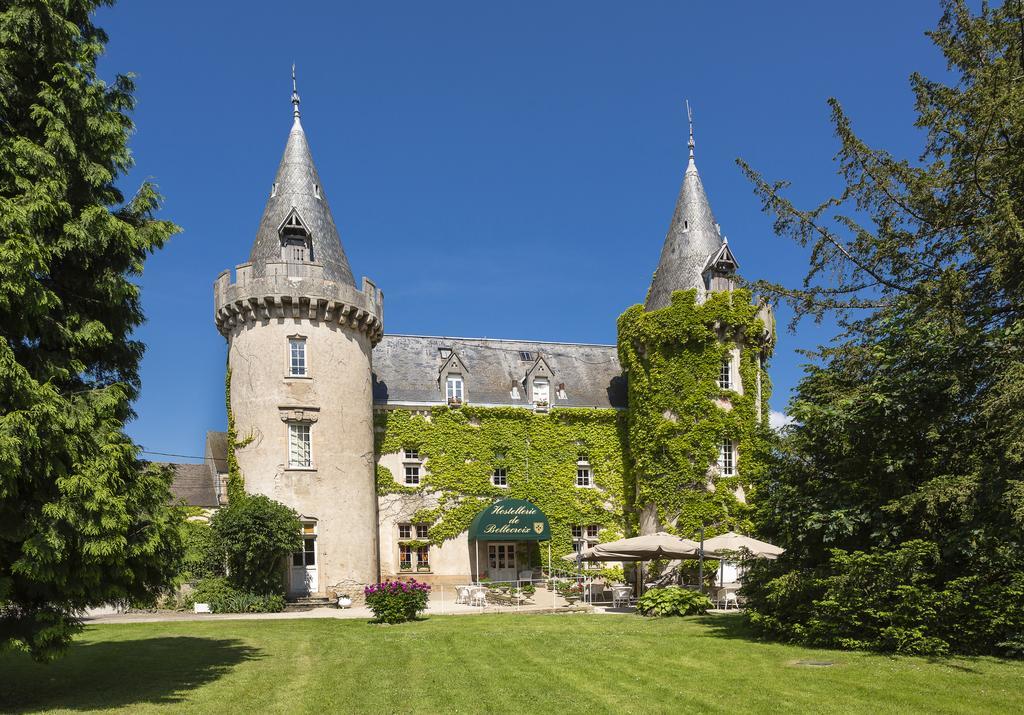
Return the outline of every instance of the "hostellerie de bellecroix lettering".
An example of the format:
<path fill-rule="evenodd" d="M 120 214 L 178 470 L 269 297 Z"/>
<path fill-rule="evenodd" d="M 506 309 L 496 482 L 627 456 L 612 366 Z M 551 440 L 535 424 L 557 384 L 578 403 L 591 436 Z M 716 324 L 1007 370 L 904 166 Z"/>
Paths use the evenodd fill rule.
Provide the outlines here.
<path fill-rule="evenodd" d="M 531 532 L 529 525 L 520 525 L 519 520 L 520 516 L 532 515 L 537 513 L 537 509 L 521 505 L 514 508 L 508 508 L 497 506 L 492 510 L 492 515 L 507 516 L 511 516 L 507 523 L 501 525 L 489 524 L 484 529 L 485 533 L 492 534 L 526 534 Z"/>

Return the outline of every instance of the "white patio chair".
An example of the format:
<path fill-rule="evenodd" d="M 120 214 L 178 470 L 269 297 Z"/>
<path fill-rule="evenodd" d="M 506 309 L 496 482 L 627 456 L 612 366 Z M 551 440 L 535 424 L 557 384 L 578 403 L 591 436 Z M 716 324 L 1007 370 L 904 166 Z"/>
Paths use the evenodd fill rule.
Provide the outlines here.
<path fill-rule="evenodd" d="M 735 609 L 739 610 L 739 604 L 736 592 L 733 590 L 723 590 L 724 596 L 722 599 L 724 606 L 723 610 L 728 610 L 731 603 Z"/>
<path fill-rule="evenodd" d="M 612 602 L 613 608 L 625 606 L 629 606 L 632 598 L 632 587 L 628 586 L 612 586 Z"/>
<path fill-rule="evenodd" d="M 487 589 L 483 587 L 474 587 L 470 592 L 470 605 L 475 606 L 485 606 L 487 598 Z"/>
<path fill-rule="evenodd" d="M 468 604 L 470 596 L 470 586 L 461 585 L 456 587 L 457 596 L 456 601 L 457 604 Z"/>

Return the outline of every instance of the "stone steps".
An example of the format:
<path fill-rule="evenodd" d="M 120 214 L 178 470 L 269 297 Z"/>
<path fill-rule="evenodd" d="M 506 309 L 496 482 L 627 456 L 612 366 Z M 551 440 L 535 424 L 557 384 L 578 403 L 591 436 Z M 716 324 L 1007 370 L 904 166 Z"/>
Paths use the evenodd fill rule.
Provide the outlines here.
<path fill-rule="evenodd" d="M 289 599 L 285 608 L 285 612 L 295 612 L 311 610 L 317 608 L 332 607 L 336 607 L 336 601 L 326 596 L 309 596 Z"/>

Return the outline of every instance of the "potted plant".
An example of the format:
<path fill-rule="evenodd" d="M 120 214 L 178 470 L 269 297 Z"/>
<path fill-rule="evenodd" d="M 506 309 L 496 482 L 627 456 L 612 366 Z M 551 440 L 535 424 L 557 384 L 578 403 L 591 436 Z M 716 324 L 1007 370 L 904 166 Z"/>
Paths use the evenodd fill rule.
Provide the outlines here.
<path fill-rule="evenodd" d="M 563 582 L 558 584 L 557 589 L 560 595 L 567 601 L 569 605 L 573 605 L 581 598 L 582 592 L 582 588 L 577 582 Z"/>
<path fill-rule="evenodd" d="M 401 571 L 411 571 L 412 567 L 411 561 L 401 561 L 399 567 Z"/>
<path fill-rule="evenodd" d="M 451 407 L 457 407 L 461 406 L 462 402 L 461 398 L 454 397 L 450 397 L 452 398 L 448 398 L 448 405 Z"/>
<path fill-rule="evenodd" d="M 532 598 L 536 592 L 536 588 L 533 583 L 529 582 L 523 584 L 521 589 L 524 597 L 528 598 Z"/>
<path fill-rule="evenodd" d="M 430 568 L 429 563 L 419 562 L 416 569 L 419 572 L 429 572 Z"/>

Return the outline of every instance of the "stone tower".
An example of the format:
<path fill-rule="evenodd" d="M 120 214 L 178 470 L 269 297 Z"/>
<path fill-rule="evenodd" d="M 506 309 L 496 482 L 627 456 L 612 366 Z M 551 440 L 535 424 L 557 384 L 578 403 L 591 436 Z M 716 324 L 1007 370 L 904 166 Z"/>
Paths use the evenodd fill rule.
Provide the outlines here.
<path fill-rule="evenodd" d="M 644 304 L 628 309 L 619 319 L 619 358 L 628 379 L 630 451 L 635 481 L 634 511 L 640 533 L 652 533 L 669 524 L 689 538 L 702 526 L 740 528 L 745 492 L 764 463 L 768 381 L 764 363 L 773 350 L 774 324 L 769 305 L 753 301 L 750 291 L 737 286 L 738 264 L 715 219 L 695 162 L 693 130 L 691 121 L 688 163 L 657 267 Z"/>
<path fill-rule="evenodd" d="M 236 266 L 234 283 L 229 269 L 219 275 L 214 286 L 216 327 L 228 342 L 230 405 L 238 439 L 236 455 L 246 492 L 264 494 L 295 509 L 303 520 L 304 548 L 288 561 L 288 591 L 294 596 L 354 590 L 378 579 L 377 497 L 375 491 L 371 351 L 382 336 L 383 294 L 365 277 L 357 288 L 302 128 L 293 72 L 293 123 L 247 263 Z"/>

